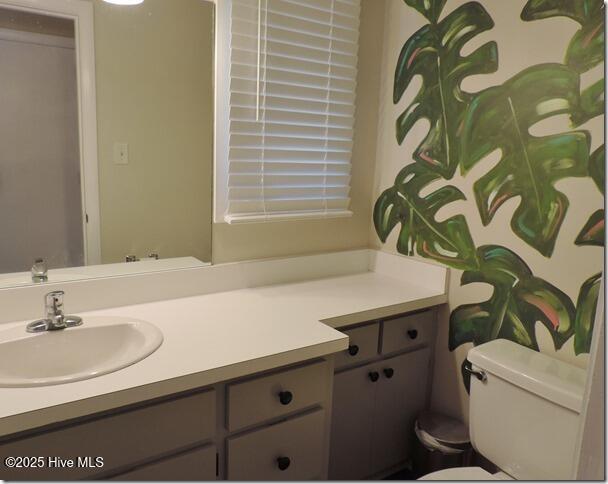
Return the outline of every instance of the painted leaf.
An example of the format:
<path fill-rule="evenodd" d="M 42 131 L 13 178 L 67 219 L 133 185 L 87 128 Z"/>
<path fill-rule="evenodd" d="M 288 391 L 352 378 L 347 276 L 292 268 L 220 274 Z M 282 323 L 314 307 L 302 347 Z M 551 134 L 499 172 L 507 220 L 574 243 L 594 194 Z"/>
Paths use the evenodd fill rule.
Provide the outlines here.
<path fill-rule="evenodd" d="M 606 193 L 605 192 L 605 146 L 601 144 L 591 155 L 589 161 L 589 174 L 602 194 Z"/>
<path fill-rule="evenodd" d="M 461 56 L 460 51 L 471 39 L 493 27 L 494 23 L 483 7 L 478 2 L 470 2 L 460 6 L 438 23 L 437 19 L 446 0 L 406 0 L 406 3 L 422 13 L 431 23 L 424 26 L 410 37 L 403 47 L 396 66 L 393 97 L 395 104 L 399 101 L 415 76 L 422 76 L 422 86 L 414 99 L 396 122 L 397 138 L 400 145 L 414 125 L 421 119 L 427 119 L 431 125 L 429 131 L 414 153 L 414 159 L 445 178 L 452 178 L 458 164 L 458 138 L 462 117 L 472 95 L 461 91 L 460 85 L 464 78 L 472 75 L 495 72 L 497 68 L 497 47 L 495 42 L 487 42 L 467 56 Z"/>
<path fill-rule="evenodd" d="M 571 115 L 571 119 L 574 126 L 577 127 L 583 124 L 594 117 L 604 114 L 605 106 L 604 79 L 602 78 L 587 88 L 582 91 L 578 105 L 573 111 Z"/>
<path fill-rule="evenodd" d="M 604 61 L 604 5 L 603 0 L 529 0 L 522 11 L 521 18 L 525 21 L 530 21 L 562 16 L 569 17 L 580 24 L 581 28 L 573 37 L 568 47 L 565 59 L 565 63 L 580 73 L 584 72 Z"/>
<path fill-rule="evenodd" d="M 599 209 L 592 214 L 581 231 L 578 235 L 575 241 L 576 245 L 583 246 L 604 246 L 605 236 L 605 214 L 604 209 Z M 602 194 L 605 192 L 605 153 L 604 144 L 594 151 L 589 160 L 588 168 L 589 174 Z"/>
<path fill-rule="evenodd" d="M 604 246 L 605 234 L 605 217 L 604 210 L 600 209 L 593 213 L 577 237 L 575 243 L 580 246 Z"/>
<path fill-rule="evenodd" d="M 452 186 L 444 186 L 424 197 L 419 196 L 419 192 L 430 183 L 440 178 L 437 174 L 431 173 L 415 163 L 405 167 L 396 178 L 395 185 L 384 192 L 376 202 L 373 215 L 375 227 L 379 237 L 384 242 L 395 227 L 400 223 L 400 230 L 396 249 L 402 254 L 411 255 L 417 254 L 446 264 L 452 267 L 461 268 L 476 266 L 476 253 L 464 215 L 457 215 L 440 222 L 435 217 L 439 209 L 452 202 L 465 199 L 464 193 Z"/>
<path fill-rule="evenodd" d="M 581 26 L 569 43 L 564 62 L 578 73 L 584 73 L 604 61 L 605 38 L 604 23 L 604 0 L 529 0 L 523 10 L 521 16 L 523 20 L 530 21 L 562 16 L 570 18 L 578 22 Z M 581 103 L 578 110 L 572 113 L 572 121 L 578 126 L 595 116 L 603 114 L 604 110 L 604 82 L 603 78 L 581 92 Z"/>
<path fill-rule="evenodd" d="M 551 136 L 537 137 L 530 135 L 529 129 L 543 119 L 568 112 L 575 103 L 579 89 L 579 75 L 562 64 L 541 64 L 524 70 L 500 86 L 490 87 L 476 96 L 465 116 L 461 144 L 461 165 L 464 174 L 482 159 L 497 149 L 501 150 L 501 159 L 492 169 L 474 184 L 475 197 L 483 224 L 488 225 L 501 206 L 511 198 L 520 197 L 520 202 L 511 220 L 511 226 L 515 234 L 548 258 L 552 254 L 558 233 L 569 205 L 567 197 L 555 189 L 554 184 L 563 178 L 586 176 L 590 137 L 586 131 L 570 132 Z"/>
<path fill-rule="evenodd" d="M 539 321 L 548 329 L 552 337 L 555 348 L 559 349 L 573 333 L 575 310 L 573 303 L 567 295 L 551 284 L 534 276 L 525 262 L 509 249 L 499 246 L 489 245 L 478 248 L 479 270 L 464 272 L 461 279 L 463 285 L 474 283 L 484 283 L 492 285 L 494 289 L 490 299 L 480 303 L 463 305 L 456 308 L 450 316 L 449 349 L 453 350 L 464 343 L 471 342 L 478 345 L 497 338 L 505 338 L 538 351 L 538 346 L 535 334 L 535 325 Z"/>
<path fill-rule="evenodd" d="M 593 328 L 596 314 L 596 310 L 600 287 L 601 277 L 601 273 L 597 273 L 582 284 L 577 301 L 575 324 L 575 331 L 574 344 L 575 354 L 589 353 L 591 344 Z"/>
<path fill-rule="evenodd" d="M 405 0 L 405 3 L 409 6 L 415 9 L 425 17 L 429 22 L 436 23 L 437 20 L 443 9 L 447 0 Z"/>

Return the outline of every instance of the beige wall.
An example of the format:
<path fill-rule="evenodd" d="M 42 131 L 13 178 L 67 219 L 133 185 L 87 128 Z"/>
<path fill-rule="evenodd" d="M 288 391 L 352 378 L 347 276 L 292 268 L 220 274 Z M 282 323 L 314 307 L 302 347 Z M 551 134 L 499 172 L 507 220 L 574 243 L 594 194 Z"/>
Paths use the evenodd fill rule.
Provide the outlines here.
<path fill-rule="evenodd" d="M 384 15 L 384 0 L 362 0 L 356 117 L 352 166 L 351 208 L 355 214 L 352 218 L 342 219 L 295 221 L 233 225 L 223 224 L 213 224 L 213 262 L 217 263 L 240 260 L 367 247 L 369 240 L 369 231 L 371 216 L 371 191 L 374 171 L 377 113 L 377 102 L 382 38 L 379 34 L 382 30 Z"/>
<path fill-rule="evenodd" d="M 464 214 L 477 247 L 484 244 L 501 244 L 519 254 L 530 266 L 534 274 L 556 285 L 576 303 L 579 289 L 584 280 L 603 269 L 603 249 L 598 247 L 575 247 L 573 241 L 591 213 L 603 205 L 603 198 L 590 178 L 568 179 L 558 182 L 556 187 L 570 199 L 570 206 L 559 236 L 553 256 L 548 260 L 516 237 L 510 228 L 510 220 L 520 199 L 513 199 L 500 208 L 491 224 L 485 228 L 480 221 L 472 190 L 473 182 L 486 172 L 499 160 L 496 153 L 480 163 L 464 178 L 458 172 L 452 180 L 428 187 L 427 193 L 443 184 L 454 184 L 467 195 L 467 200 L 451 203 L 436 214 L 439 221 L 460 213 Z M 465 90 L 473 92 L 498 84 L 530 65 L 545 62 L 562 62 L 568 42 L 579 26 L 571 20 L 559 18 L 527 23 L 518 18 L 526 0 L 487 0 L 482 3 L 496 23 L 495 28 L 478 36 L 465 47 L 466 54 L 490 40 L 498 41 L 499 69 L 495 74 L 469 77 L 462 86 Z M 396 143 L 395 122 L 420 88 L 420 80 L 415 80 L 397 105 L 393 104 L 392 95 L 395 66 L 402 46 L 409 37 L 426 23 L 425 19 L 401 0 L 387 0 L 385 19 L 377 147 L 377 165 L 373 195 L 374 202 L 383 190 L 391 186 L 399 170 L 412 161 L 411 155 L 429 129 L 427 122 L 419 122 L 401 146 Z M 460 365 L 471 345 L 463 345 L 454 352 L 448 352 L 448 309 L 443 314 L 438 336 L 432 406 L 449 414 L 467 418 L 468 397 L 462 384 Z M 484 301 L 491 295 L 492 287 L 483 283 L 460 287 L 461 271 L 451 270 L 449 301 L 450 310 L 462 304 Z M 572 130 L 566 116 L 559 116 L 535 128 L 535 134 L 542 132 L 553 133 Z M 603 143 L 603 119 L 596 118 L 581 127 L 592 132 L 592 150 Z M 574 356 L 572 339 L 556 355 L 583 367 L 589 355 Z M 372 226 L 369 240 L 373 246 L 395 253 L 397 230 L 392 233 L 386 244 L 382 246 Z M 555 353 L 547 331 L 541 324 L 537 324 L 537 336 L 542 352 Z M 583 85 L 599 77 L 598 69 L 583 77 Z M 444 11 L 450 12 L 465 0 L 450 0 Z"/>
<path fill-rule="evenodd" d="M 213 4 L 199 0 L 146 0 L 143 5 L 132 7 L 116 6 L 97 0 L 93 0 L 95 15 L 95 32 L 102 253 L 103 263 L 122 261 L 127 254 L 146 255 L 151 252 L 158 252 L 162 258 L 192 255 L 207 262 L 211 256 L 211 213 L 213 97 L 212 92 L 214 31 Z M 115 165 L 113 161 L 113 146 L 115 142 L 129 142 L 129 165 Z"/>

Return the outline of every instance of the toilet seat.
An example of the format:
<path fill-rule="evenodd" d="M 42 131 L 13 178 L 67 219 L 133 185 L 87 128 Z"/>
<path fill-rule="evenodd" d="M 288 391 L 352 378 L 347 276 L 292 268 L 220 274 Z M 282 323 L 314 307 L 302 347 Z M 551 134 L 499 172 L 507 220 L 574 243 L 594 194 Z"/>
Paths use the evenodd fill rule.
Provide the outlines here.
<path fill-rule="evenodd" d="M 492 474 L 479 467 L 461 467 L 459 468 L 450 468 L 430 473 L 420 478 L 420 480 L 456 481 L 454 480 L 473 481 L 504 480 L 508 480 L 513 479 L 501 472 L 496 474 Z"/>

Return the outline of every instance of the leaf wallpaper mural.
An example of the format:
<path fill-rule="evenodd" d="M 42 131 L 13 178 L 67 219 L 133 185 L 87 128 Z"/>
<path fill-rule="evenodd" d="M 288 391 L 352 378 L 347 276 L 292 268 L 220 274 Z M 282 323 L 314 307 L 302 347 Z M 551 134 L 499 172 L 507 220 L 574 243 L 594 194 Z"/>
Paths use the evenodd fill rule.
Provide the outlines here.
<path fill-rule="evenodd" d="M 518 22 L 532 30 L 549 19 L 564 18 L 573 20 L 580 26 L 559 55 L 563 61 L 531 64 L 497 84 L 487 83 L 482 89 L 471 93 L 462 87 L 469 77 L 495 73 L 500 67 L 500 44 L 490 38 L 496 22 L 481 2 L 474 1 L 451 5 L 451 0 L 401 0 L 409 15 L 422 15 L 425 23 L 406 40 L 396 61 L 392 97 L 396 106 L 409 91 L 408 101 L 396 120 L 395 137 L 401 149 L 403 166 L 392 186 L 385 187 L 376 202 L 373 215 L 376 233 L 383 244 L 395 231 L 397 252 L 427 258 L 459 271 L 461 287 L 478 284 L 491 288 L 491 297 L 456 306 L 450 314 L 448 347 L 451 352 L 465 343 L 481 344 L 496 338 L 506 338 L 538 351 L 537 324 L 546 327 L 555 351 L 571 343 L 576 354 L 588 353 L 601 274 L 588 274 L 575 300 L 560 288 L 560 281 L 547 280 L 535 274 L 525 259 L 532 255 L 559 265 L 553 256 L 558 242 L 564 244 L 562 230 L 572 201 L 561 187 L 564 180 L 590 179 L 604 195 L 605 161 L 603 144 L 592 150 L 592 136 L 583 124 L 604 113 L 604 78 L 582 83 L 582 75 L 604 62 L 604 8 L 602 0 L 527 0 L 519 12 Z M 580 220 L 580 234 L 565 241 L 573 247 L 604 247 L 604 209 L 590 207 L 588 220 Z M 504 237 L 478 245 L 471 227 L 473 215 L 488 229 L 510 216 L 510 232 L 528 249 L 516 251 L 505 245 Z M 544 121 L 561 117 L 569 118 L 570 130 L 548 129 Z M 470 199 L 477 205 L 476 213 L 455 213 L 449 208 Z M 456 173 L 472 187 L 468 192 L 452 182 Z M 420 141 L 406 141 L 415 131 Z M 441 209 L 447 209 L 450 216 L 437 216 Z M 535 133 L 536 126 L 545 126 L 542 134 Z M 492 155 L 496 161 L 489 166 L 486 160 Z M 417 78 L 420 87 L 410 88 Z M 424 131 L 417 127 L 425 120 Z M 598 260 L 598 272 L 604 265 Z"/>

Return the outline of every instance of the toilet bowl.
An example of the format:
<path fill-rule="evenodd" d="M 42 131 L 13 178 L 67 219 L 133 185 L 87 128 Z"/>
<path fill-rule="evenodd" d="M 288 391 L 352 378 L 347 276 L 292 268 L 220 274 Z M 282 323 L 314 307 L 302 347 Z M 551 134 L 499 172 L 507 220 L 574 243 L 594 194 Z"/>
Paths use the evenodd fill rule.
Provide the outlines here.
<path fill-rule="evenodd" d="M 494 475 L 478 467 L 449 468 L 425 475 L 420 480 L 567 480 L 574 478 L 575 449 L 579 427 L 579 421 L 586 378 L 585 370 L 503 339 L 498 339 L 471 349 L 467 358 L 471 365 L 471 380 L 469 410 L 469 430 L 472 444 L 476 451 L 502 470 Z"/>

